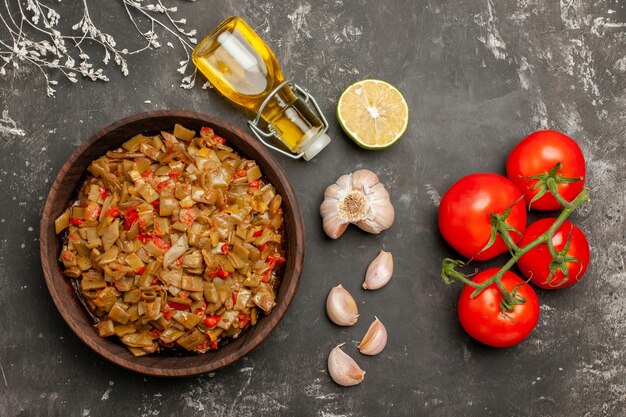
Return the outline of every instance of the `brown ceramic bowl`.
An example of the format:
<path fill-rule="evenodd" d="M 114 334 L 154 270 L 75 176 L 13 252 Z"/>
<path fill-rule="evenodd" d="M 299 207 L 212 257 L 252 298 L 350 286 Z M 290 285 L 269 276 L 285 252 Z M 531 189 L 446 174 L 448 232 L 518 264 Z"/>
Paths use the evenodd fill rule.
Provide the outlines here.
<path fill-rule="evenodd" d="M 73 152 L 69 159 L 62 167 L 52 187 L 43 210 L 40 233 L 40 255 L 46 283 L 59 312 L 75 334 L 92 349 L 110 361 L 123 367 L 147 375 L 174 377 L 189 376 L 211 371 L 229 364 L 247 354 L 264 340 L 284 316 L 296 292 L 302 271 L 305 240 L 303 220 L 297 198 L 285 173 L 269 151 L 246 133 L 231 124 L 207 115 L 177 110 L 164 110 L 137 114 L 115 122 L 96 133 Z M 276 188 L 283 198 L 286 258 L 286 265 L 273 311 L 266 317 L 261 318 L 256 325 L 239 338 L 230 342 L 220 350 L 192 356 L 168 356 L 163 353 L 153 356 L 135 357 L 122 345 L 111 338 L 100 338 L 89 314 L 76 293 L 69 279 L 64 276 L 58 259 L 62 242 L 55 234 L 54 221 L 72 202 L 86 175 L 86 169 L 91 162 L 109 150 L 118 148 L 125 140 L 139 133 L 151 134 L 173 129 L 175 122 L 198 131 L 203 126 L 211 127 L 241 154 L 257 161 L 264 174 Z"/>

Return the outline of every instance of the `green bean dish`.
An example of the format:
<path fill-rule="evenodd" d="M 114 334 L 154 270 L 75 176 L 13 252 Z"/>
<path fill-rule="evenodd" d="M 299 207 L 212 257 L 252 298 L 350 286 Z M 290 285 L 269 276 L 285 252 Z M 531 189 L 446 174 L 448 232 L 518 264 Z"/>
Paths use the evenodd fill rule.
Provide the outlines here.
<path fill-rule="evenodd" d="M 135 356 L 182 348 L 188 351 L 200 353 L 216 349 L 256 324 L 261 314 L 269 314 L 274 306 L 280 268 L 285 260 L 282 248 L 283 230 L 282 198 L 265 178 L 256 162 L 240 156 L 210 128 L 205 127 L 198 133 L 176 124 L 172 133 L 163 132 L 155 136 L 136 135 L 125 142 L 119 150 L 111 151 L 91 163 L 76 202 L 55 220 L 56 233 L 64 236 L 60 259 L 66 276 L 75 280 L 88 309 L 97 319 L 96 329 L 102 337 L 116 336 Z"/>

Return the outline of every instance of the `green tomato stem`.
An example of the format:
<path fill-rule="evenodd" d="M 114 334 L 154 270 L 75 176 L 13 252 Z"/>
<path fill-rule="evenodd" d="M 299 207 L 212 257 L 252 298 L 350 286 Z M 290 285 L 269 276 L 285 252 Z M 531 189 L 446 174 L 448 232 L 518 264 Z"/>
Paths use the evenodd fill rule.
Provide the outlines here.
<path fill-rule="evenodd" d="M 450 258 L 445 258 L 442 263 L 442 268 L 441 277 L 445 284 L 451 284 L 455 280 L 459 281 L 466 285 L 473 286 L 471 287 L 477 288 L 478 284 L 470 280 L 468 276 L 456 270 L 456 266 L 463 266 L 467 265 L 462 261 L 454 260 Z"/>
<path fill-rule="evenodd" d="M 569 208 L 573 208 L 573 202 L 569 202 L 562 197 L 558 191 L 557 181 L 552 177 L 547 177 L 546 184 L 550 192 L 562 207 L 566 209 Z"/>
<path fill-rule="evenodd" d="M 508 230 L 499 223 L 497 227 L 497 229 L 500 235 L 510 251 L 514 252 L 519 250 L 520 249 L 517 245 L 513 240 Z"/>
<path fill-rule="evenodd" d="M 476 297 L 483 289 L 495 282 L 498 287 L 507 301 L 513 296 L 506 290 L 501 283 L 501 278 L 509 269 L 513 267 L 522 256 L 530 250 L 543 243 L 550 242 L 548 246 L 552 246 L 551 241 L 553 236 L 556 231 L 565 221 L 577 207 L 589 200 L 589 189 L 584 188 L 574 200 L 565 207 L 556 220 L 547 231 L 523 247 L 518 247 L 517 245 L 511 246 L 512 257 L 499 271 L 487 280 L 480 284 L 472 286 L 476 289 L 471 295 L 472 298 Z M 507 238 L 511 240 L 507 231 L 502 236 L 508 246 Z"/>

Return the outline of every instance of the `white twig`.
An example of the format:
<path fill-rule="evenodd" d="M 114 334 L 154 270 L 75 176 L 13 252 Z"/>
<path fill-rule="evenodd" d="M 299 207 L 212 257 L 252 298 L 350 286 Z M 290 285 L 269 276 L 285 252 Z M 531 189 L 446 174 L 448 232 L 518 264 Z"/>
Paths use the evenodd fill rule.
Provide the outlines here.
<path fill-rule="evenodd" d="M 16 123 L 13 119 L 8 116 L 8 110 L 4 109 L 0 118 L 0 135 L 22 136 L 26 136 L 24 130 L 18 128 Z"/>
<path fill-rule="evenodd" d="M 166 7 L 161 0 L 116 0 L 123 4 L 129 19 L 139 35 L 145 40 L 145 45 L 133 50 L 119 46 L 114 36 L 100 29 L 93 21 L 86 0 L 82 0 L 82 17 L 71 29 L 68 33 L 63 33 L 58 29 L 61 18 L 59 11 L 37 0 L 1 0 L 4 4 L 0 11 L 0 78 L 11 72 L 19 70 L 21 65 L 36 66 L 43 73 L 47 96 L 53 96 L 58 81 L 51 78 L 52 74 L 59 73 L 71 82 L 77 82 L 78 75 L 93 81 L 109 81 L 104 69 L 113 61 L 113 65 L 117 65 L 124 76 L 128 75 L 128 64 L 124 56 L 140 53 L 148 49 L 154 49 L 162 47 L 156 28 L 161 29 L 166 36 L 175 36 L 185 52 L 185 60 L 180 62 L 178 70 L 183 76 L 181 87 L 190 88 L 195 84 L 196 72 L 190 64 L 192 47 L 196 42 L 196 30 L 185 30 L 181 25 L 186 24 L 186 19 L 173 20 L 171 13 L 177 12 L 177 7 Z M 86 51 L 85 45 L 95 46 L 103 50 L 102 64 L 94 64 Z M 137 17 L 141 17 L 144 23 L 149 22 L 149 29 L 143 30 Z M 166 45 L 173 47 L 172 43 L 168 41 Z"/>

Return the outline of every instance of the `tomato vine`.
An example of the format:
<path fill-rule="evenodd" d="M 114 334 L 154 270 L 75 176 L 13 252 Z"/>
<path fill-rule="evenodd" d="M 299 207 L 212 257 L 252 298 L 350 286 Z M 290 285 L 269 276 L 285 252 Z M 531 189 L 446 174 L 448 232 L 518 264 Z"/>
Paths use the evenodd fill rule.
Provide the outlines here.
<path fill-rule="evenodd" d="M 589 199 L 589 189 L 585 188 L 571 201 L 567 201 L 560 195 L 556 186 L 558 183 L 565 182 L 581 181 L 581 178 L 561 178 L 557 174 L 561 164 L 557 164 L 541 178 L 539 184 L 545 185 L 545 191 L 541 193 L 540 197 L 549 191 L 561 205 L 562 211 L 554 223 L 542 234 L 524 246 L 518 246 L 511 237 L 511 226 L 506 223 L 506 212 L 500 214 L 491 212 L 492 235 L 485 249 L 495 240 L 496 236 L 500 235 L 512 256 L 495 274 L 488 279 L 480 283 L 473 282 L 470 277 L 474 274 L 466 274 L 456 269 L 468 266 L 469 262 L 445 258 L 442 263 L 441 278 L 444 283 L 449 284 L 457 281 L 474 288 L 470 298 L 476 298 L 485 288 L 495 283 L 502 294 L 501 310 L 503 314 L 514 311 L 515 305 L 523 304 L 526 300 L 517 293 L 517 286 L 510 291 L 506 289 L 502 282 L 503 275 L 514 266 L 524 254 L 541 244 L 547 244 L 555 264 L 566 262 L 576 261 L 555 250 L 552 244 L 552 238 L 558 229 L 575 210 Z"/>

